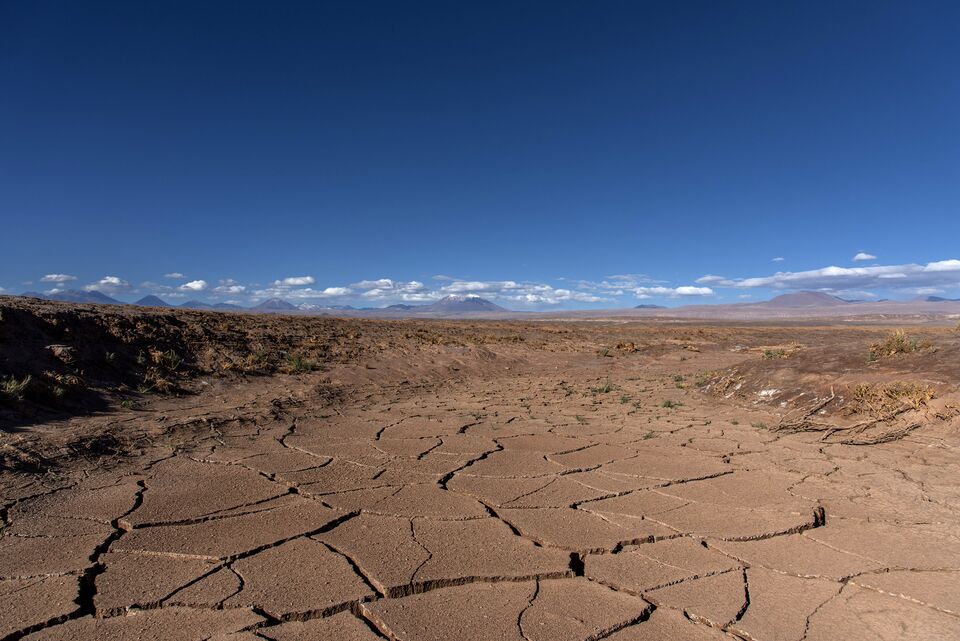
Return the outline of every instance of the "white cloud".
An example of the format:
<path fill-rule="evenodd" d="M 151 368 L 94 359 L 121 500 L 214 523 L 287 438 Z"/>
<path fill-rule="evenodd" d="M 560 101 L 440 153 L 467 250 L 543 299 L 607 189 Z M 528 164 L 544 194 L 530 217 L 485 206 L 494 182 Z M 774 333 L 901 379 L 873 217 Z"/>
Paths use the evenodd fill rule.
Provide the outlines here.
<path fill-rule="evenodd" d="M 924 269 L 928 272 L 947 272 L 960 271 L 960 260 L 954 259 L 932 262 L 927 264 Z"/>
<path fill-rule="evenodd" d="M 877 256 L 864 252 L 859 252 L 853 257 L 852 261 L 863 261 L 876 260 Z"/>
<path fill-rule="evenodd" d="M 781 256 L 778 256 L 771 259 L 772 262 L 781 262 L 785 261 L 785 258 Z"/>
<path fill-rule="evenodd" d="M 245 292 L 247 288 L 243 285 L 232 279 L 220 279 L 218 286 L 213 291 L 219 294 L 239 294 Z"/>
<path fill-rule="evenodd" d="M 360 289 L 391 289 L 394 285 L 394 281 L 386 278 L 380 278 L 382 279 L 368 280 L 364 280 L 353 284 L 350 286 Z"/>
<path fill-rule="evenodd" d="M 180 279 L 184 278 L 184 274 L 179 272 L 170 272 L 172 273 L 168 273 L 164 274 L 164 277 L 170 279 Z"/>
<path fill-rule="evenodd" d="M 40 280 L 41 282 L 62 284 L 63 283 L 77 280 L 76 276 L 65 274 L 48 274 L 43 276 Z"/>
<path fill-rule="evenodd" d="M 208 287 L 208 283 L 204 280 L 196 280 L 185 283 L 178 288 L 183 291 L 187 291 L 200 292 L 206 290 Z"/>
<path fill-rule="evenodd" d="M 268 287 L 268 288 L 257 290 L 253 292 L 251 297 L 255 300 L 271 298 L 279 298 L 300 300 L 305 299 L 330 298 L 344 296 L 351 294 L 352 290 L 345 287 L 328 287 L 322 290 L 319 290 L 308 287 L 294 289 L 290 289 L 285 287 Z"/>
<path fill-rule="evenodd" d="M 83 289 L 87 291 L 99 291 L 105 293 L 115 293 L 130 290 L 130 284 L 126 281 L 116 276 L 106 276 L 96 282 L 86 285 Z"/>
<path fill-rule="evenodd" d="M 704 276 L 699 278 L 695 282 L 701 284 L 732 285 L 733 281 L 724 277 L 712 274 L 708 274 Z"/>
<path fill-rule="evenodd" d="M 441 287 L 442 291 L 451 294 L 477 292 L 487 292 L 491 294 L 507 290 L 515 290 L 524 288 L 515 281 L 469 281 L 457 280 Z"/>
<path fill-rule="evenodd" d="M 539 287 L 539 291 L 528 291 L 520 294 L 499 296 L 500 299 L 529 304 L 543 304 L 554 305 L 569 301 L 593 303 L 604 302 L 613 302 L 613 299 L 584 292 L 560 288 L 556 289 L 552 288 L 544 289 Z"/>
<path fill-rule="evenodd" d="M 657 286 L 653 287 L 638 287 L 633 289 L 634 294 L 639 298 L 648 298 L 656 296 L 671 297 L 711 296 L 715 292 L 709 287 L 681 286 L 673 288 L 662 286 Z"/>
<path fill-rule="evenodd" d="M 844 267 L 830 266 L 819 269 L 795 272 L 778 272 L 770 276 L 761 277 L 729 279 L 712 275 L 702 277 L 696 281 L 702 283 L 741 288 L 801 289 L 841 291 L 855 290 L 886 289 L 893 287 L 904 290 L 920 287 L 960 287 L 960 260 L 950 259 L 925 264 L 877 265 L 866 267 Z"/>
<path fill-rule="evenodd" d="M 315 284 L 315 278 L 311 276 L 299 276 L 297 277 L 290 277 L 280 280 L 274 281 L 273 285 L 276 287 L 291 287 L 311 285 Z"/>
<path fill-rule="evenodd" d="M 397 300 L 405 302 L 429 302 L 439 299 L 442 295 L 437 292 L 429 290 L 421 281 L 398 281 L 386 278 L 365 280 L 352 284 L 353 288 L 364 290 L 362 296 L 367 299 L 379 301 L 388 300 Z"/>

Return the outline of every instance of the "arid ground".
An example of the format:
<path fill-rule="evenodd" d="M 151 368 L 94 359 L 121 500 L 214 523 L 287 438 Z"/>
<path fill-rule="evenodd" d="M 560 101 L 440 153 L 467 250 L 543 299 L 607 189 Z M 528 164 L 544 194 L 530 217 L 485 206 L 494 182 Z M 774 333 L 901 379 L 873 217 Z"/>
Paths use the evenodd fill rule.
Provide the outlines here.
<path fill-rule="evenodd" d="M 396 321 L 240 315 L 0 301 L 0 499 L 0 639 L 451 640 L 584 641 L 960 639 L 960 332 L 950 326 L 859 325 L 853 322 L 767 326 L 694 322 L 542 322 Z"/>

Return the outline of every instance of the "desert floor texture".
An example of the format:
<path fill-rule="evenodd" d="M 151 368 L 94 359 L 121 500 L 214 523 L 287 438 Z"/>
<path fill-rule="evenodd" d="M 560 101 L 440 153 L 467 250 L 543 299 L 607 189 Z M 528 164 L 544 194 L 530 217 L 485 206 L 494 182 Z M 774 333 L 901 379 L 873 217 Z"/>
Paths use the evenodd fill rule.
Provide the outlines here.
<path fill-rule="evenodd" d="M 914 327 L 915 352 L 867 356 L 893 327 L 717 326 L 674 324 L 398 322 L 287 319 L 177 312 L 109 312 L 128 316 L 99 323 L 142 354 L 142 341 L 178 340 L 185 364 L 167 363 L 173 391 L 163 394 L 98 388 L 104 408 L 10 409 L 2 442 L 0 561 L 0 639 L 437 640 L 586 641 L 960 639 L 960 466 L 956 388 L 960 332 L 948 327 Z M 237 365 L 246 347 L 222 337 L 256 334 L 289 333 L 289 344 L 323 344 L 310 363 L 253 375 Z M 4 334 L 12 363 L 27 363 L 32 349 L 48 351 L 79 378 L 95 379 L 86 327 L 64 335 Z M 135 335 L 147 321 L 159 327 L 173 319 L 188 327 L 227 323 L 207 344 L 166 334 Z M 5 319 L 34 313 L 60 328 L 100 314 L 94 307 L 82 313 L 52 305 L 4 309 Z"/>

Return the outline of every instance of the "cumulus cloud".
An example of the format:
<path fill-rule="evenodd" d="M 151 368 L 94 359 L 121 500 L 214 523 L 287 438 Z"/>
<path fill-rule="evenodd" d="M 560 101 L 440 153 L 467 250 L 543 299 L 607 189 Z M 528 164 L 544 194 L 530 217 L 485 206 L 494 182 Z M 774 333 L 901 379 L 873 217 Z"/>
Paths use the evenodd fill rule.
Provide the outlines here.
<path fill-rule="evenodd" d="M 164 277 L 170 279 L 180 279 L 184 278 L 184 274 L 179 272 L 170 272 L 172 273 L 168 273 L 164 274 Z"/>
<path fill-rule="evenodd" d="M 290 277 L 275 281 L 273 284 L 276 287 L 292 287 L 312 285 L 316 282 L 314 277 L 310 276 L 299 276 L 295 277 Z"/>
<path fill-rule="evenodd" d="M 232 279 L 221 279 L 217 287 L 213 291 L 219 294 L 239 294 L 245 292 L 247 288 L 243 285 Z"/>
<path fill-rule="evenodd" d="M 83 289 L 87 291 L 99 291 L 105 293 L 114 293 L 126 291 L 130 289 L 130 284 L 126 281 L 116 276 L 106 276 L 96 282 L 86 285 Z"/>
<path fill-rule="evenodd" d="M 526 291 L 522 293 L 502 295 L 498 298 L 519 303 L 534 304 L 543 304 L 554 305 L 569 301 L 593 303 L 606 302 L 613 302 L 614 299 L 585 292 L 547 286 L 535 288 L 537 291 Z"/>
<path fill-rule="evenodd" d="M 252 298 L 255 300 L 270 298 L 278 298 L 302 300 L 307 299 L 330 298 L 344 296 L 351 294 L 352 290 L 346 287 L 330 287 L 320 290 L 308 287 L 292 289 L 284 287 L 269 287 L 264 289 L 256 290 L 252 293 Z"/>
<path fill-rule="evenodd" d="M 672 288 L 663 286 L 657 286 L 653 287 L 639 287 L 632 289 L 637 298 L 643 299 L 657 296 L 674 298 L 679 297 L 711 296 L 715 293 L 710 287 L 682 286 Z"/>
<path fill-rule="evenodd" d="M 65 274 L 48 274 L 43 276 L 40 280 L 41 282 L 50 283 L 56 283 L 60 284 L 68 282 L 77 280 L 76 276 Z"/>
<path fill-rule="evenodd" d="M 352 288 L 363 290 L 362 296 L 367 299 L 376 301 L 391 300 L 397 300 L 407 302 L 430 302 L 438 299 L 442 296 L 437 292 L 429 290 L 424 283 L 417 281 L 399 281 L 387 278 L 365 280 L 352 284 Z"/>
<path fill-rule="evenodd" d="M 778 272 L 770 276 L 746 278 L 728 278 L 712 275 L 707 275 L 697 280 L 698 283 L 741 288 L 803 289 L 837 291 L 883 289 L 895 288 L 903 291 L 923 287 L 960 287 L 960 260 L 951 259 L 921 264 L 879 265 L 864 267 L 844 267 L 830 266 L 818 269 L 795 272 Z"/>
<path fill-rule="evenodd" d="M 876 260 L 877 256 L 864 252 L 859 252 L 853 257 L 852 261 L 863 261 Z"/>
<path fill-rule="evenodd" d="M 602 280 L 598 281 L 567 279 L 559 279 L 569 282 L 578 289 L 587 291 L 598 292 L 615 296 L 622 295 L 625 290 L 630 290 L 640 286 L 655 285 L 663 285 L 666 281 L 654 279 L 645 274 L 619 274 L 607 276 Z"/>
<path fill-rule="evenodd" d="M 439 288 L 439 295 L 475 295 L 490 299 L 527 305 L 554 305 L 571 301 L 593 303 L 614 301 L 614 299 L 594 291 L 584 291 L 584 289 L 559 288 L 543 283 L 506 280 L 497 281 L 451 280 Z"/>
<path fill-rule="evenodd" d="M 204 291 L 208 288 L 208 283 L 204 280 L 196 280 L 185 283 L 179 287 L 180 290 L 185 291 L 199 292 Z"/>

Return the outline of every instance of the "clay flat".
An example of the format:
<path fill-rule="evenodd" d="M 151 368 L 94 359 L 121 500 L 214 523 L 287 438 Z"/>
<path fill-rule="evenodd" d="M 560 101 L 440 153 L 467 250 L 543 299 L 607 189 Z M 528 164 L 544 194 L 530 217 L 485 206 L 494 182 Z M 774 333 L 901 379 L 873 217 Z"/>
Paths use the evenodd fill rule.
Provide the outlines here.
<path fill-rule="evenodd" d="M 869 347 L 890 334 L 892 326 L 716 326 L 625 323 L 398 322 L 241 316 L 180 312 L 85 311 L 49 304 L 4 308 L 4 316 L 63 314 L 91 315 L 131 345 L 115 359 L 132 359 L 152 340 L 131 320 L 161 328 L 180 317 L 185 327 L 217 326 L 205 343 L 162 336 L 187 364 L 166 372 L 172 391 L 141 393 L 103 373 L 70 403 L 8 403 L 4 414 L 0 567 L 0 639 L 138 639 L 651 640 L 739 638 L 749 640 L 960 639 L 960 467 L 957 381 L 960 332 L 944 327 L 912 328 L 932 349 L 871 360 Z M 243 334 L 310 351 L 313 365 L 251 373 L 238 365 L 255 348 L 224 338 Z M 16 352 L 7 333 L 2 347 L 25 363 L 47 358 L 54 338 L 23 332 Z M 80 334 L 65 372 L 94 357 Z"/>

